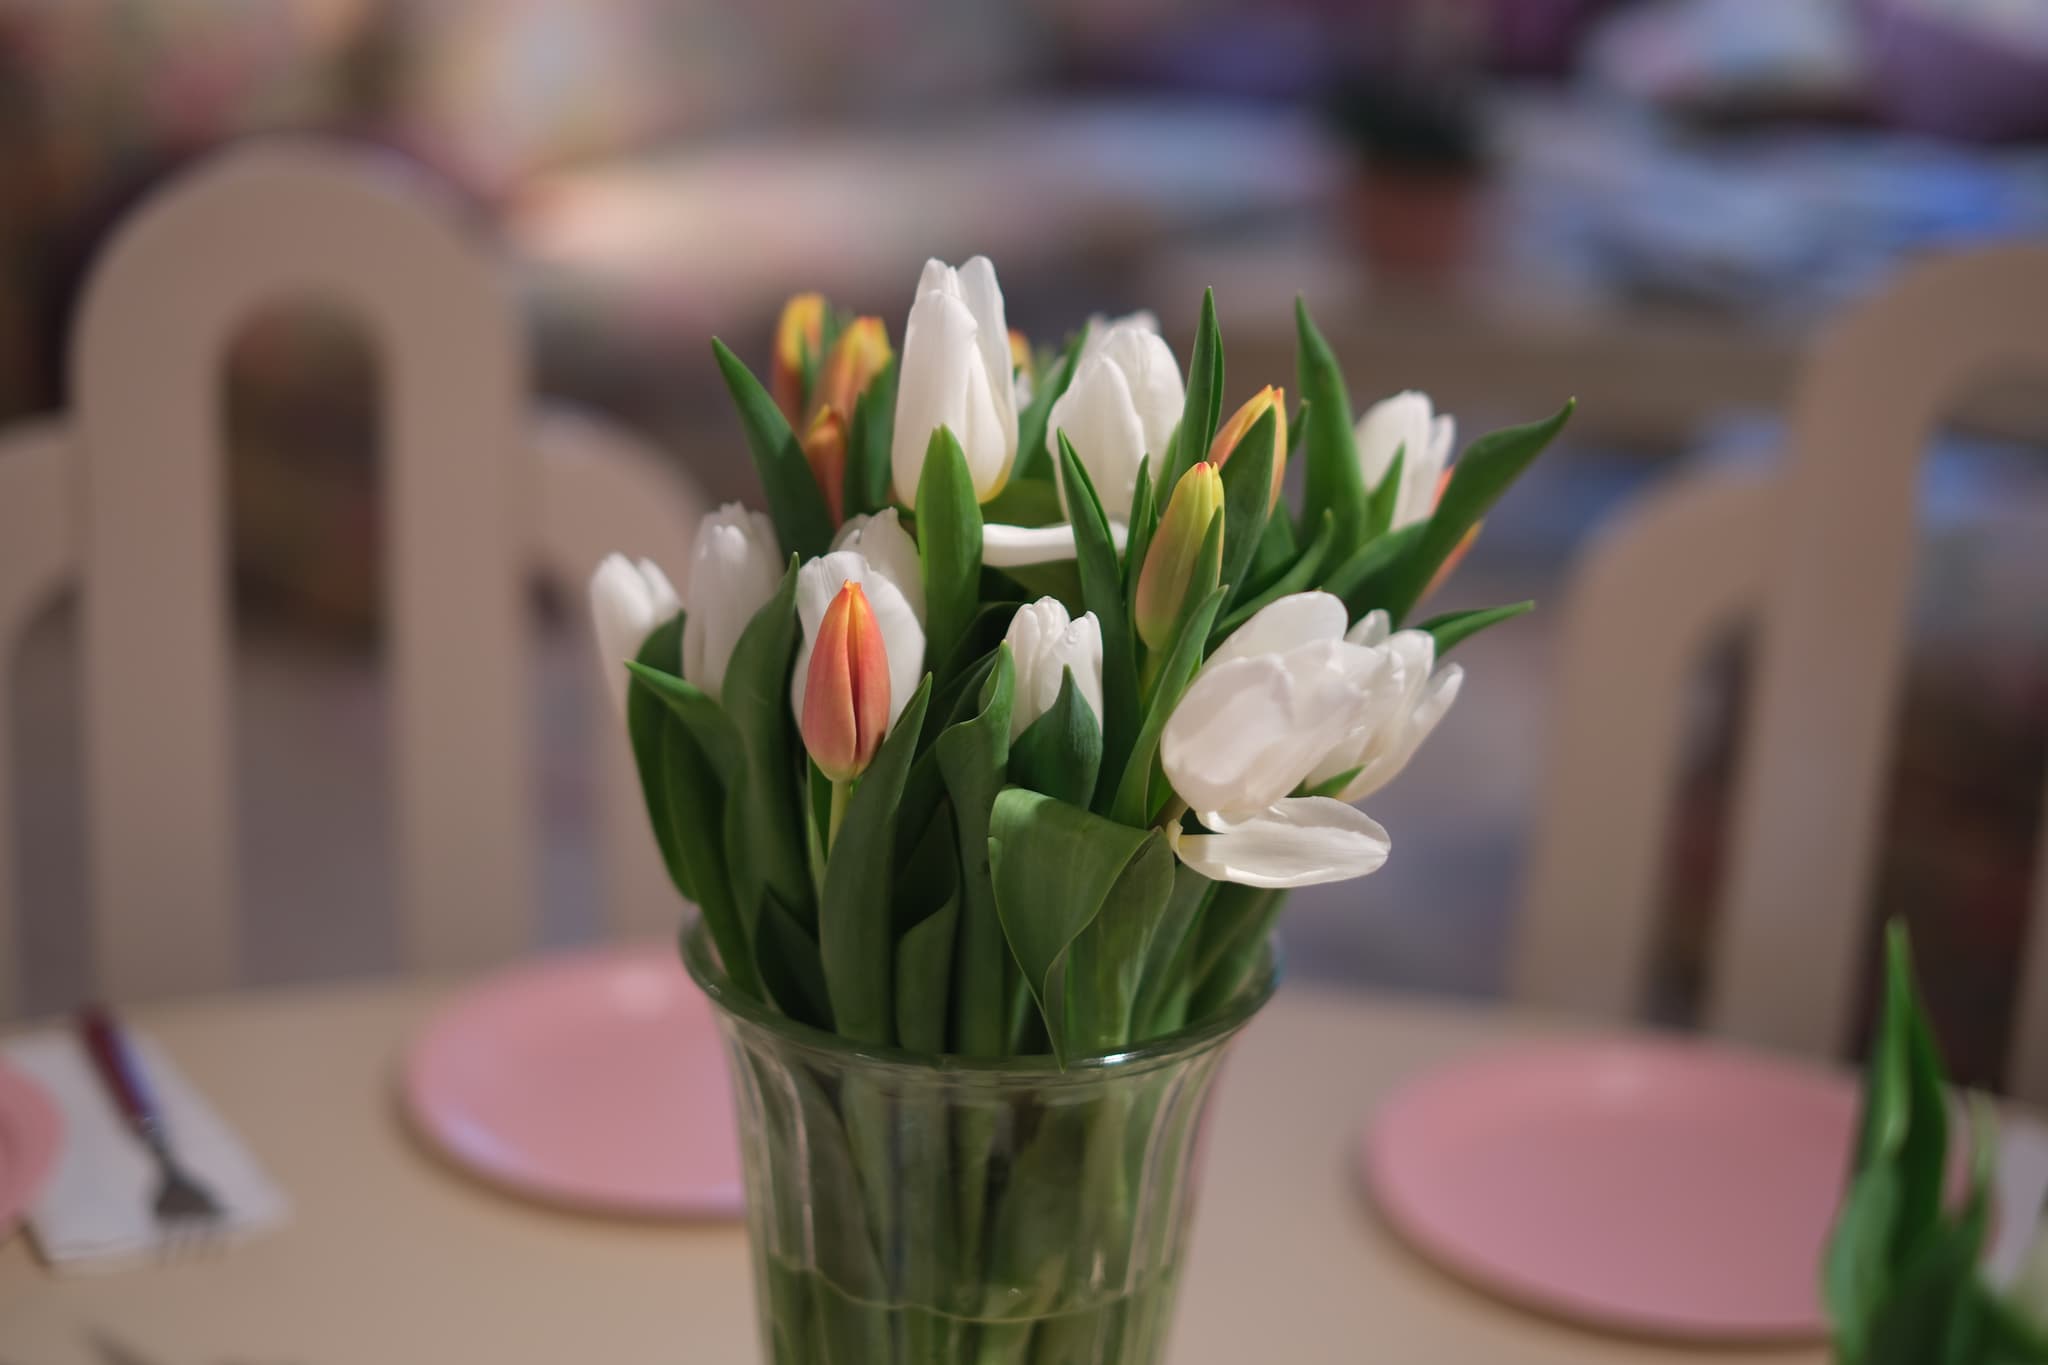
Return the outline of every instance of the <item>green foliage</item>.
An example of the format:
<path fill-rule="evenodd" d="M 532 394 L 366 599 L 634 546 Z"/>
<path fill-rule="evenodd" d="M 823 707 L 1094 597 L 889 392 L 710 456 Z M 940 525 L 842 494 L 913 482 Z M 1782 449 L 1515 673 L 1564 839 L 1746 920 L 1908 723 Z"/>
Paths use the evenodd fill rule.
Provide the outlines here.
<path fill-rule="evenodd" d="M 801 449 L 799 439 L 763 385 L 722 342 L 712 340 L 714 355 L 739 415 L 745 439 L 759 475 L 782 549 L 807 560 L 827 552 L 833 533 L 829 510 Z"/>
<path fill-rule="evenodd" d="M 1156 499 L 1162 506 L 1185 472 L 1206 456 L 1221 419 L 1225 372 L 1223 351 L 1212 289 L 1205 291 L 1197 332 L 1187 371 L 1183 414 L 1172 445 L 1172 458 L 1163 462 L 1156 488 Z"/>
<path fill-rule="evenodd" d="M 1910 949 L 1904 927 L 1896 921 L 1887 928 L 1884 1004 L 1866 1070 L 1854 1172 L 1825 1257 L 1822 1282 L 1840 1365 L 2011 1365 L 2048 1361 L 2048 1333 L 2017 1304 L 2006 1300 L 1983 1281 L 1979 1267 L 1987 1233 L 1994 1146 L 1989 1105 L 1979 1105 L 1971 1124 L 1975 1147 L 1968 1187 L 1959 1210 L 1945 1208 L 1950 1108 L 1940 1056 L 1913 980 Z"/>
<path fill-rule="evenodd" d="M 948 679 L 979 606 L 983 535 L 982 517 L 964 455 L 955 436 L 943 426 L 930 439 L 917 493 L 917 535 L 926 601 L 926 667 L 942 683 Z"/>
<path fill-rule="evenodd" d="M 1369 535 L 1366 494 L 1355 442 L 1352 414 L 1344 380 L 1333 353 L 1310 317 L 1306 304 L 1297 298 L 1297 375 L 1300 397 L 1305 405 L 1302 439 L 1306 457 L 1305 516 L 1312 521 L 1327 511 L 1333 517 L 1339 544 L 1360 545 Z"/>

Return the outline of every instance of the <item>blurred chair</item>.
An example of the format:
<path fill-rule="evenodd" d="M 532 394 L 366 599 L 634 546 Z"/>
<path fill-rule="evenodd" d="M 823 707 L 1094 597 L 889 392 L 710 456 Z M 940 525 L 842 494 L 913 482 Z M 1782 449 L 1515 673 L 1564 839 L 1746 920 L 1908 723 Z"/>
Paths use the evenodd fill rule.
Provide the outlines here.
<path fill-rule="evenodd" d="M 1524 1001 L 1626 1018 L 1643 1005 L 1655 928 L 1660 850 L 1670 824 L 1686 683 L 1713 638 L 1740 620 L 1761 626 L 1751 702 L 1740 739 L 1729 875 L 1716 923 L 1706 1001 L 1708 1027 L 1749 1042 L 1833 1055 L 1846 1048 L 1857 975 L 1868 942 L 1874 848 L 1904 667 L 1904 635 L 1917 539 L 1916 508 L 1920 459 L 1936 423 L 1973 382 L 2020 369 L 2048 381 L 2048 246 L 2014 246 L 1926 263 L 1844 318 L 1814 348 L 1791 402 L 1788 457 L 1773 475 L 1714 472 L 1691 477 L 1644 500 L 1590 550 L 1566 607 L 1548 786 L 1540 803 L 1512 986 Z M 2007 1088 L 2028 1099 L 2048 1101 L 2048 819 L 2039 835 Z"/>
<path fill-rule="evenodd" d="M 397 852 L 402 956 L 408 966 L 437 969 L 502 959 L 530 943 L 535 923 L 536 816 L 528 585 L 536 574 L 559 579 L 581 611 L 583 580 L 608 548 L 683 563 L 701 502 L 673 466 L 629 435 L 593 420 L 529 407 L 523 337 L 488 259 L 435 194 L 374 155 L 325 144 L 278 141 L 224 153 L 168 187 L 127 220 L 96 264 L 81 308 L 73 355 L 75 409 L 58 420 L 0 434 L 0 740 L 10 729 L 9 656 L 26 621 L 66 581 L 81 591 L 87 817 L 93 951 L 99 989 L 117 998 L 215 988 L 234 981 L 239 955 L 231 785 L 229 635 L 218 368 L 235 329 L 266 305 L 310 295 L 334 301 L 359 319 L 380 361 Z M 604 863 L 615 926 L 647 929 L 672 917 L 673 898 L 643 829 L 624 739 L 605 747 Z M 10 772 L 0 746 L 0 943 L 17 936 Z M 18 983 L 0 970 L 0 1017 L 9 1012 Z"/>

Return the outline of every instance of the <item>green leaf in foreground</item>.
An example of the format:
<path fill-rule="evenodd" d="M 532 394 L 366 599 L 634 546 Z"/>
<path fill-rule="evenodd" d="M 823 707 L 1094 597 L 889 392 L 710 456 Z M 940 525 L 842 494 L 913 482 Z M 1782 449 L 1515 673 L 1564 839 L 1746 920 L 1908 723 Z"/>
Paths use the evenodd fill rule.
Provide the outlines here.
<path fill-rule="evenodd" d="M 1005 1045 L 1003 936 L 989 870 L 989 824 L 991 808 L 1004 781 L 1009 752 L 1009 728 L 1015 690 L 1015 666 L 1008 646 L 999 646 L 995 662 L 981 691 L 979 713 L 946 729 L 933 748 L 956 817 L 961 879 L 960 914 L 954 949 L 953 1043 L 962 1056 L 1000 1056 Z"/>
<path fill-rule="evenodd" d="M 984 524 L 963 451 L 950 429 L 939 427 L 931 437 L 917 491 L 917 539 L 926 600 L 926 668 L 942 686 L 979 607 Z"/>
<path fill-rule="evenodd" d="M 807 871 L 799 765 L 791 744 L 794 724 L 789 705 L 789 679 L 797 642 L 795 599 L 797 564 L 793 556 L 775 596 L 757 613 L 736 643 L 721 690 L 723 708 L 738 739 L 744 768 L 728 797 L 725 820 L 738 823 L 727 843 L 738 851 L 732 876 L 742 912 L 751 917 L 769 891 L 807 927 L 815 925 L 816 904 Z"/>
<path fill-rule="evenodd" d="M 1173 458 L 1159 470 L 1157 489 L 1161 505 L 1186 472 L 1206 456 L 1221 418 L 1224 382 L 1224 357 L 1212 288 L 1205 292 L 1193 350 L 1189 361 L 1183 413 L 1173 445 Z"/>
<path fill-rule="evenodd" d="M 1461 611 L 1443 614 L 1422 623 L 1417 628 L 1431 635 L 1435 645 L 1436 658 L 1440 659 L 1459 643 L 1488 628 L 1534 610 L 1535 602 L 1526 600 L 1521 602 L 1488 608 Z"/>
<path fill-rule="evenodd" d="M 1351 410 L 1344 378 L 1328 345 L 1311 318 L 1304 302 L 1296 299 L 1298 392 L 1305 405 L 1303 440 L 1306 462 L 1304 515 L 1310 523 L 1327 511 L 1334 517 L 1338 545 L 1359 545 L 1367 538 L 1367 497 L 1356 449 Z"/>
<path fill-rule="evenodd" d="M 1235 585 L 1244 584 L 1273 505 L 1272 488 L 1276 410 L 1268 406 L 1222 466 L 1221 475 L 1225 497 L 1225 530 L 1219 581 Z"/>
<path fill-rule="evenodd" d="M 1071 1054 L 1066 1005 L 1065 965 L 1069 946 L 1093 923 L 1127 869 L 1138 863 L 1141 881 L 1163 876 L 1170 884 L 1173 857 L 1159 832 L 1121 825 L 1039 793 L 1011 787 L 998 794 L 991 814 L 989 844 L 995 898 L 1004 935 L 1043 1017 L 1055 1056 L 1063 1062 Z"/>
<path fill-rule="evenodd" d="M 895 1020 L 891 988 L 895 938 L 892 916 L 894 830 L 898 806 L 932 686 L 927 674 L 852 792 L 841 828 L 829 854 L 820 917 L 820 944 L 832 1012 L 840 1035 L 859 1042 L 886 1044 L 892 1040 Z"/>
<path fill-rule="evenodd" d="M 1566 426 L 1575 406 L 1568 401 L 1556 414 L 1542 421 L 1489 433 L 1472 442 L 1454 464 L 1452 475 L 1431 517 L 1421 524 L 1424 533 L 1389 570 L 1373 605 L 1387 608 L 1396 627 L 1401 624 L 1420 598 L 1444 562 L 1505 491 Z"/>
<path fill-rule="evenodd" d="M 1310 542 L 1280 574 L 1254 596 L 1241 599 L 1212 630 L 1211 649 L 1265 606 L 1282 597 L 1309 590 L 1315 585 L 1334 540 L 1334 521 L 1326 511 L 1318 522 L 1316 534 Z M 1268 531 L 1274 523 L 1268 522 Z"/>
<path fill-rule="evenodd" d="M 764 488 L 771 517 L 784 550 L 808 560 L 828 551 L 833 532 L 829 510 L 800 446 L 799 439 L 758 378 L 721 342 L 712 340 L 714 355 L 737 409 L 746 441 Z"/>
<path fill-rule="evenodd" d="M 1101 504 L 1088 475 L 1063 432 L 1058 439 L 1061 468 L 1076 536 L 1077 558 L 1085 609 L 1095 614 L 1103 641 L 1104 775 L 1120 772 L 1126 754 L 1118 745 L 1136 731 L 1140 709 L 1133 637 L 1124 597 L 1124 577 Z M 1109 793 L 1098 791 L 1098 800 L 1104 800 Z"/>
<path fill-rule="evenodd" d="M 1012 745 L 1009 760 L 1009 779 L 1012 784 L 1034 790 L 1085 809 L 1094 793 L 1101 761 L 1102 739 L 1098 718 L 1076 685 L 1072 669 L 1066 669 L 1054 704 L 1023 731 Z"/>
<path fill-rule="evenodd" d="M 842 487 L 846 515 L 871 514 L 890 506 L 892 477 L 891 444 L 896 393 L 897 365 L 892 357 L 857 400 L 847 433 L 847 460 Z"/>

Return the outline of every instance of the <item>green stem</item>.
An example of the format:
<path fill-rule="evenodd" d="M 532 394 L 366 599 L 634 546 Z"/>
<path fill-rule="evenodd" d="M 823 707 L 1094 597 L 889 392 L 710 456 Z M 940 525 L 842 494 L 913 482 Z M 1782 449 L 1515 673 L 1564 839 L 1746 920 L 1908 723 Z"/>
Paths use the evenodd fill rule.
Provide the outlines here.
<path fill-rule="evenodd" d="M 845 781 L 832 781 L 831 788 L 826 848 L 828 854 L 835 843 L 845 816 L 856 779 L 849 779 Z"/>

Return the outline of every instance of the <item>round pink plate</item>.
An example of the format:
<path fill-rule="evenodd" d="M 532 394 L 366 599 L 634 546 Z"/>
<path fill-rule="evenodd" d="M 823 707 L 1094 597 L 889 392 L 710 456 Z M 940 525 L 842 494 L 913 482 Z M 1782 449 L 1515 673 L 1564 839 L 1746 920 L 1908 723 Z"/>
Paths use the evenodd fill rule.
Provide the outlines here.
<path fill-rule="evenodd" d="M 1724 1342 L 1813 1340 L 1825 1332 L 1817 1284 L 1823 1248 L 1846 1177 L 1858 1107 L 1853 1085 L 1835 1074 L 1699 1042 L 1619 1040 L 1516 1046 L 1455 1064 L 1411 1083 L 1382 1109 L 1367 1136 L 1362 1158 L 1369 1187 L 1388 1220 L 1413 1246 L 1448 1270 L 1513 1301 L 1556 1315 L 1639 1334 Z"/>
<path fill-rule="evenodd" d="M 695 1219 L 736 1217 L 743 1207 L 737 1139 L 721 1044 L 710 1007 L 670 947 L 603 951 L 558 958 L 492 978 L 457 999 L 432 1021 L 411 1051 L 403 1078 L 406 1104 L 418 1128 L 453 1160 L 497 1185 L 543 1201 L 590 1211 Z"/>
<path fill-rule="evenodd" d="M 62 1119 L 54 1103 L 39 1084 L 0 1061 L 0 1238 L 9 1233 L 28 1209 L 54 1171 L 62 1135 Z"/>

